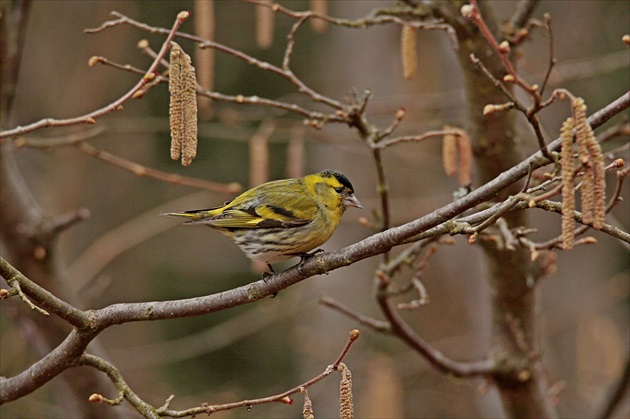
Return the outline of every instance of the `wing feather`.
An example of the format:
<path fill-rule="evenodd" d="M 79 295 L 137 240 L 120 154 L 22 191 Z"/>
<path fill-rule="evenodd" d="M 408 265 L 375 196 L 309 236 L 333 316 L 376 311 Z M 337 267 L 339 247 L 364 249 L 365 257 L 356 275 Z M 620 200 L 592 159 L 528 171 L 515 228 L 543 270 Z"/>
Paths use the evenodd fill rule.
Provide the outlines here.
<path fill-rule="evenodd" d="M 224 206 L 218 214 L 213 214 L 208 217 L 187 221 L 187 224 L 203 224 L 222 229 L 287 228 L 292 228 L 302 226 L 312 222 L 318 211 L 317 202 L 303 189 L 303 184 L 296 181 L 291 182 L 273 182 L 263 185 L 264 188 L 255 188 L 243 194 Z"/>

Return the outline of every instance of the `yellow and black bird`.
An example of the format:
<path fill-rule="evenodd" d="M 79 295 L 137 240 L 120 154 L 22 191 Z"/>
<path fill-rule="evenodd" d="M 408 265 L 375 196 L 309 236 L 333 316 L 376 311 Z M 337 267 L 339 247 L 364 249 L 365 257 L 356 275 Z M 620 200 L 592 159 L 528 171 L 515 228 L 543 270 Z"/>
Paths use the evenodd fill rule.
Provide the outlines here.
<path fill-rule="evenodd" d="M 272 263 L 296 257 L 306 258 L 309 252 L 327 241 L 338 226 L 341 218 L 347 207 L 364 208 L 354 194 L 353 186 L 345 175 L 333 170 L 325 170 L 302 178 L 278 180 L 265 183 L 247 191 L 222 206 L 209 209 L 187 211 L 179 213 L 165 213 L 164 215 L 183 217 L 189 219 L 185 224 L 206 225 L 218 230 L 234 241 L 251 260 L 265 262 L 273 273 Z"/>

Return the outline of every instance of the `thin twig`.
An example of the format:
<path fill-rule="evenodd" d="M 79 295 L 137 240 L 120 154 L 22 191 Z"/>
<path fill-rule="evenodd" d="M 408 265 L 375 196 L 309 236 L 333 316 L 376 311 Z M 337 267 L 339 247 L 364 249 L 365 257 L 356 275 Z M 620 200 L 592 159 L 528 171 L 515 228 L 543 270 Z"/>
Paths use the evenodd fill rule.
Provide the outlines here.
<path fill-rule="evenodd" d="M 525 115 L 534 130 L 539 146 L 539 148 L 545 157 L 551 161 L 555 161 L 555 159 L 548 149 L 536 113 L 543 105 L 535 105 L 540 102 L 535 102 L 534 107 L 528 109 L 521 102 L 517 100 L 515 95 L 507 89 L 503 83 L 494 77 L 484 64 L 473 54 L 471 54 L 470 58 L 473 63 L 480 68 L 485 75 L 489 78 L 494 85 L 500 89 L 503 93 L 514 105 L 514 107 Z"/>
<path fill-rule="evenodd" d="M 630 233 L 624 231 L 607 223 L 604 223 L 600 231 L 625 242 L 630 244 Z M 559 202 L 548 201 L 547 200 L 536 203 L 536 208 L 542 209 L 560 214 L 562 213 L 562 204 Z M 580 234 L 592 227 L 589 225 L 584 225 L 576 230 L 576 235 Z M 582 213 L 578 211 L 574 211 L 574 218 L 577 222 L 582 223 Z M 535 247 L 538 249 L 544 248 L 549 246 L 548 242 Z"/>
<path fill-rule="evenodd" d="M 481 361 L 471 362 L 459 362 L 449 359 L 439 351 L 431 346 L 425 341 L 403 320 L 392 306 L 390 300 L 389 295 L 386 290 L 387 285 L 379 284 L 377 294 L 377 301 L 381 310 L 389 321 L 392 328 L 392 333 L 398 337 L 419 353 L 434 367 L 442 372 L 452 374 L 457 377 L 468 377 L 484 375 L 490 375 L 494 370 L 495 366 L 493 361 L 489 359 Z"/>
<path fill-rule="evenodd" d="M 616 188 L 606 207 L 605 212 L 609 213 L 616 205 L 622 201 L 620 198 L 623 187 L 624 180 L 628 175 L 630 167 L 626 167 L 626 168 L 617 172 L 617 183 Z M 539 250 L 542 249 L 551 249 L 558 246 L 562 241 L 561 235 L 554 238 L 542 243 L 536 243 L 535 248 Z M 625 235 L 617 236 L 613 235 L 621 231 L 607 224 L 605 224 L 605 228 L 602 229 L 602 231 L 615 237 L 625 241 L 630 244 L 630 240 L 624 239 Z M 589 225 L 583 225 L 575 230 L 575 236 L 579 236 L 583 234 L 592 227 Z M 576 221 L 581 222 L 581 213 L 575 212 L 580 215 L 575 217 Z"/>
<path fill-rule="evenodd" d="M 445 135 L 450 135 L 448 134 L 457 135 L 459 132 L 456 130 L 434 130 L 432 131 L 428 131 L 420 135 L 404 136 L 396 137 L 380 141 L 372 145 L 373 148 L 379 149 L 383 149 L 387 147 L 401 143 L 410 142 L 421 142 L 434 137 L 438 137 L 441 138 Z"/>
<path fill-rule="evenodd" d="M 111 405 L 116 405 L 121 403 L 120 394 L 140 413 L 145 417 L 158 419 L 160 416 L 154 407 L 142 400 L 131 388 L 124 379 L 121 373 L 114 365 L 100 357 L 86 353 L 84 353 L 79 360 L 79 365 L 85 365 L 93 367 L 107 374 L 107 375 L 116 387 L 119 393 L 118 398 L 113 400 L 106 399 L 102 396 L 98 394 L 94 394 L 90 397 L 90 401 L 97 402 L 104 402 Z"/>
<path fill-rule="evenodd" d="M 136 74 L 143 75 L 146 73 L 145 71 L 129 64 L 120 64 L 116 62 L 110 60 L 105 57 L 101 56 L 92 56 L 89 61 L 89 65 L 92 66 L 98 63 L 118 69 Z M 160 79 L 165 77 L 157 75 Z M 153 58 L 157 58 L 157 52 L 156 54 Z"/>
<path fill-rule="evenodd" d="M 45 310 L 37 306 L 30 301 L 26 295 L 22 292 L 19 281 L 14 278 L 5 278 L 6 282 L 16 291 L 10 292 L 5 296 L 8 297 L 14 295 L 18 295 L 23 302 L 31 309 L 45 316 L 51 315 Z"/>
<path fill-rule="evenodd" d="M 147 83 L 155 78 L 154 73 L 158 66 L 161 58 L 164 57 L 177 30 L 189 16 L 189 12 L 180 12 L 177 17 L 171 29 L 166 31 L 167 37 L 163 44 L 158 56 L 146 71 L 144 76 L 129 91 L 113 102 L 101 108 L 81 116 L 67 119 L 62 119 L 46 118 L 27 125 L 4 131 L 0 131 L 0 138 L 12 137 L 22 135 L 42 128 L 51 127 L 56 127 L 83 124 L 94 124 L 96 119 L 111 112 L 121 109 L 122 105 L 134 96 L 135 93 L 144 87 Z M 103 24 L 101 29 L 121 23 L 112 23 L 107 26 L 107 22 Z"/>
<path fill-rule="evenodd" d="M 308 20 L 308 17 L 301 17 L 293 24 L 287 36 L 287 43 L 284 54 L 282 64 L 282 68 L 286 71 L 291 71 L 290 68 L 291 57 L 294 49 L 295 43 L 295 36 L 300 27 Z"/>
<path fill-rule="evenodd" d="M 55 314 L 77 328 L 86 328 L 89 324 L 89 316 L 84 312 L 67 303 L 41 287 L 26 277 L 3 258 L 0 256 L 0 276 L 5 279 L 8 283 L 19 284 L 15 294 L 22 292 L 34 300 L 37 305 L 44 307 L 47 312 L 51 312 Z"/>
<path fill-rule="evenodd" d="M 107 151 L 101 150 L 84 141 L 77 143 L 77 148 L 84 153 L 90 156 L 94 157 L 139 176 L 145 176 L 176 185 L 181 185 L 204 189 L 221 193 L 236 193 L 242 191 L 242 186 L 237 183 L 232 183 L 224 184 L 165 172 L 125 159 Z"/>
<path fill-rule="evenodd" d="M 300 388 L 306 388 L 320 381 L 332 373 L 336 371 L 336 367 L 345 357 L 353 343 L 355 342 L 359 335 L 358 331 L 354 330 L 350 334 L 347 342 L 334 364 L 330 365 L 320 374 L 304 383 L 282 393 L 272 396 L 257 399 L 243 400 L 238 402 L 215 405 L 203 404 L 205 406 L 188 409 L 183 411 L 165 410 L 160 413 L 164 416 L 179 417 L 201 414 L 205 413 L 209 415 L 216 412 L 221 411 L 232 410 L 238 408 L 264 404 L 278 402 L 293 394 L 300 393 Z"/>
<path fill-rule="evenodd" d="M 110 152 L 99 149 L 88 143 L 84 140 L 97 136 L 106 130 L 102 127 L 96 127 L 96 128 L 69 135 L 65 137 L 57 138 L 34 138 L 20 137 L 14 141 L 15 146 L 19 148 L 50 148 L 60 146 L 75 145 L 79 150 L 88 155 L 96 158 L 139 176 L 145 176 L 172 184 L 193 187 L 212 191 L 220 193 L 237 193 L 242 190 L 242 186 L 235 182 L 225 184 L 165 172 L 120 157 Z"/>
<path fill-rule="evenodd" d="M 513 209 L 515 205 L 519 202 L 518 196 L 511 196 L 504 202 L 492 216 L 488 217 L 485 221 L 474 228 L 474 235 L 476 236 L 480 234 L 484 230 L 495 223 L 503 214 Z"/>
<path fill-rule="evenodd" d="M 485 38 L 498 56 L 507 72 L 514 78 L 513 83 L 514 83 L 530 94 L 534 96 L 539 94 L 535 85 L 530 85 L 519 76 L 511 62 L 508 56 L 509 51 L 502 49 L 483 19 L 476 0 L 470 0 L 470 5 L 472 8 L 469 13 L 465 16 L 476 24 L 484 38 Z"/>
<path fill-rule="evenodd" d="M 313 121 L 319 121 L 317 127 L 330 122 L 347 123 L 347 120 L 333 113 L 329 114 L 308 110 L 295 104 L 255 96 L 233 95 L 226 95 L 197 86 L 197 94 L 219 101 L 273 107 L 301 115 Z M 193 35 L 177 32 L 175 36 L 199 43 L 203 47 L 211 47 L 241 59 L 264 70 L 268 70 L 284 77 L 299 80 L 287 67 L 286 71 L 267 62 L 261 61 L 239 51 L 218 43 L 209 41 Z M 150 26 L 132 19 L 117 12 L 111 12 L 120 18 L 113 21 L 116 25 L 121 24 L 128 24 L 153 33 L 165 33 L 166 29 Z M 139 47 L 148 57 L 157 58 L 157 54 L 145 42 L 139 41 Z M 166 60 L 160 60 L 161 64 L 168 69 L 170 65 Z M 155 81 L 166 82 L 166 78 L 162 76 L 157 76 Z M 339 109 L 342 105 L 338 102 L 331 106 L 335 109 Z M 315 92 L 307 88 L 303 92 L 307 94 Z M 298 84 L 298 91 L 306 86 Z M 293 46 L 291 42 L 287 45 L 287 49 Z M 318 101 L 325 102 L 321 96 Z M 285 52 L 286 56 L 291 53 Z"/>
<path fill-rule="evenodd" d="M 323 296 L 319 298 L 319 303 L 337 311 L 356 321 L 360 324 L 367 326 L 376 331 L 383 333 L 391 333 L 391 327 L 389 323 L 366 316 L 354 310 L 332 298 L 327 296 Z"/>
<path fill-rule="evenodd" d="M 378 9 L 373 11 L 367 16 L 353 20 L 333 17 L 308 10 L 306 11 L 294 11 L 282 6 L 281 4 L 257 0 L 245 0 L 245 1 L 265 7 L 271 8 L 275 11 L 282 13 L 292 18 L 306 21 L 308 19 L 320 19 L 337 26 L 354 29 L 363 29 L 378 25 L 384 25 L 394 23 L 403 26 L 407 25 L 418 29 L 435 30 L 441 30 L 445 31 L 454 50 L 458 50 L 458 41 L 453 27 L 443 22 L 443 20 L 430 18 L 427 14 L 423 16 L 423 20 L 406 20 L 394 15 L 396 9 Z"/>
<path fill-rule="evenodd" d="M 540 96 L 542 97 L 543 94 L 548 82 L 553 68 L 557 62 L 554 52 L 554 43 L 552 26 L 551 21 L 551 15 L 545 12 L 544 17 L 547 30 L 549 46 L 549 62 L 547 70 L 540 89 Z"/>

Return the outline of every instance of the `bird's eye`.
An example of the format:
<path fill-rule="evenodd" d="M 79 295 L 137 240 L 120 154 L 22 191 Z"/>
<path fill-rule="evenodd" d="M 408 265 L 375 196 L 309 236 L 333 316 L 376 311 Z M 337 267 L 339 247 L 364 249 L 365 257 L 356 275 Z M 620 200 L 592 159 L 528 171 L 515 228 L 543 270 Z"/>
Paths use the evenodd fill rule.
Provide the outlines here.
<path fill-rule="evenodd" d="M 342 193 L 344 189 L 343 187 L 336 187 L 334 188 L 335 192 L 340 193 Z"/>

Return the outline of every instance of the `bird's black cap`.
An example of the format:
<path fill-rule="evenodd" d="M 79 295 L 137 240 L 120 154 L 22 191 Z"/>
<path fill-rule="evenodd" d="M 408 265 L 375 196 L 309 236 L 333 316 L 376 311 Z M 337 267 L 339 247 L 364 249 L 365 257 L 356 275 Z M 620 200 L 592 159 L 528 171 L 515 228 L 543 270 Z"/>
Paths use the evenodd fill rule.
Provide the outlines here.
<path fill-rule="evenodd" d="M 328 169 L 328 170 L 323 170 L 322 175 L 326 177 L 335 177 L 343 186 L 347 188 L 354 193 L 354 189 L 351 183 L 347 177 L 343 174 L 337 171 Z"/>

